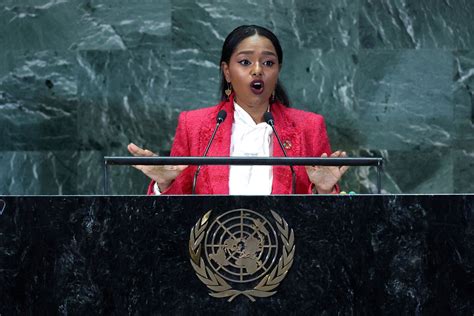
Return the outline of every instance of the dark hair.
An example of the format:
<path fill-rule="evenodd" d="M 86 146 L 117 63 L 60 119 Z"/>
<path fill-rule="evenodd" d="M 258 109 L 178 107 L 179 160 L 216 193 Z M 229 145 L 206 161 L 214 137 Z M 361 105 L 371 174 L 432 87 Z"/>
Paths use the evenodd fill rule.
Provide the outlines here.
<path fill-rule="evenodd" d="M 237 46 L 246 38 L 256 34 L 267 38 L 272 42 L 277 54 L 279 64 L 282 65 L 283 55 L 281 46 L 277 37 L 269 30 L 263 27 L 255 25 L 243 25 L 236 28 L 229 34 L 225 40 L 222 48 L 221 59 L 219 64 L 221 69 L 221 75 L 220 90 L 221 100 L 226 100 L 227 98 L 225 91 L 227 88 L 227 84 L 222 69 L 222 62 L 229 64 L 231 56 L 234 52 Z M 275 99 L 286 106 L 290 105 L 289 99 L 280 81 L 278 79 L 275 89 Z"/>

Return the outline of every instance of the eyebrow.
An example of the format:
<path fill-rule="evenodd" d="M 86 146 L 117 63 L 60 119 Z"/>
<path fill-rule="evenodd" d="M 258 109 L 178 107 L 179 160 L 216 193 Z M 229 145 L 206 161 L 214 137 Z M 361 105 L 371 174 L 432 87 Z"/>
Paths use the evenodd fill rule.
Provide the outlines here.
<path fill-rule="evenodd" d="M 241 51 L 237 53 L 237 55 L 248 54 L 246 55 L 251 54 L 252 54 L 255 52 L 252 50 L 244 50 L 246 51 Z M 271 51 L 263 51 L 262 54 L 266 55 L 275 56 L 276 58 L 276 54 Z"/>

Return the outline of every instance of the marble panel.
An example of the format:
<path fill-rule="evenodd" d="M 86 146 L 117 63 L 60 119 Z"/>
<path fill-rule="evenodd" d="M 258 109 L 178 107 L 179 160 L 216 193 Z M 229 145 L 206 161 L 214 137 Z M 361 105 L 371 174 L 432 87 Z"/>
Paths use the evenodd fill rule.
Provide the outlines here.
<path fill-rule="evenodd" d="M 77 190 L 74 194 L 85 195 L 95 195 L 106 194 L 104 186 L 104 165 L 103 156 L 127 156 L 129 155 L 125 148 L 120 147 L 107 150 L 91 150 L 79 152 L 77 162 Z M 131 166 L 119 166 L 113 165 L 108 167 L 108 171 L 107 194 L 112 195 L 145 195 L 147 191 L 148 185 L 150 180 L 141 172 Z"/>
<path fill-rule="evenodd" d="M 2 140 L 0 144 L 0 150 L 44 150 L 73 149 L 77 147 L 77 82 L 76 73 L 78 69 L 74 56 L 68 51 L 18 51 L 6 50 L 0 52 L 0 133 Z"/>
<path fill-rule="evenodd" d="M 76 168 L 78 160 L 77 152 L 67 150 L 45 151 L 17 151 L 0 151 L 0 190 L 1 194 L 10 195 L 67 195 L 76 194 L 76 183 L 77 179 Z"/>
<path fill-rule="evenodd" d="M 94 1 L 83 1 L 81 8 L 83 11 L 83 19 L 88 21 L 91 26 L 79 41 L 75 42 L 71 47 L 72 49 L 89 50 L 128 49 L 141 48 L 158 48 L 169 41 L 169 37 L 171 33 L 171 0 L 162 0 L 158 1 L 152 0 L 98 0 Z"/>
<path fill-rule="evenodd" d="M 219 63 L 222 44 L 228 33 L 236 27 L 243 24 L 256 24 L 272 29 L 279 38 L 284 52 L 284 63 L 286 68 L 290 69 L 295 66 L 292 59 L 287 59 L 285 55 L 291 52 L 305 54 L 308 48 L 319 48 L 330 50 L 335 48 L 358 47 L 356 12 L 358 8 L 358 1 L 332 1 L 328 2 L 306 1 L 245 1 L 237 3 L 225 2 L 179 0 L 172 3 L 173 44 L 172 49 L 174 53 L 172 57 L 173 92 L 176 101 L 175 106 L 181 108 L 194 108 L 212 105 L 218 101 Z"/>
<path fill-rule="evenodd" d="M 130 142 L 135 142 L 139 145 L 143 145 L 154 151 L 158 151 L 169 148 L 179 110 L 169 106 L 167 90 L 170 84 L 168 58 L 168 50 L 165 45 L 162 49 L 156 50 L 142 49 L 123 51 L 81 51 L 78 55 L 78 60 L 80 65 L 78 97 L 81 109 L 78 117 L 80 146 L 81 150 L 108 150 L 112 148 L 124 148 Z"/>
<path fill-rule="evenodd" d="M 21 50 L 25 49 L 42 50 L 46 49 L 119 50 L 130 48 L 155 48 L 160 45 L 162 37 L 169 37 L 171 28 L 170 20 L 171 0 L 155 1 L 150 0 L 140 1 L 85 1 L 63 0 L 59 1 L 49 0 L 23 1 L 7 1 L 0 6 L 0 46 L 9 49 Z M 19 32 L 23 36 L 16 36 Z"/>
<path fill-rule="evenodd" d="M 378 181 L 378 167 L 361 167 L 350 167 L 339 183 L 340 191 L 348 193 L 353 192 L 357 194 L 374 194 L 378 193 L 377 181 Z M 353 157 L 382 158 L 386 159 L 387 155 L 388 155 L 386 151 L 378 150 L 380 151 L 375 150 L 371 151 L 367 150 L 347 150 L 348 157 Z M 385 168 L 381 168 L 381 193 L 399 192 L 389 174 L 386 172 Z"/>
<path fill-rule="evenodd" d="M 398 0 L 361 0 L 361 7 L 359 17 L 359 35 L 361 48 L 382 48 L 389 49 L 412 48 L 418 49 L 422 48 L 461 49 L 470 49 L 474 47 L 474 26 L 472 22 L 472 11 L 474 11 L 474 2 L 470 0 L 447 1 L 443 0 L 420 0 L 416 1 Z"/>
<path fill-rule="evenodd" d="M 0 5 L 0 47 L 10 50 L 40 50 L 53 49 L 58 50 L 67 49 L 74 43 L 80 39 L 86 30 L 90 28 L 90 24 L 86 20 L 82 19 L 83 13 L 77 1 L 63 0 L 59 1 L 49 0 L 20 1 L 4 0 Z"/>
<path fill-rule="evenodd" d="M 470 166 L 473 161 L 465 160 L 470 155 L 463 152 L 456 152 L 450 149 L 442 149 L 436 148 L 432 150 L 414 150 L 408 151 L 386 150 L 358 150 L 348 151 L 348 155 L 354 157 L 380 157 L 384 159 L 384 163 L 381 175 L 381 186 L 383 194 L 425 194 L 454 193 L 472 192 L 469 176 Z M 351 167 L 344 176 L 340 183 L 341 190 L 347 192 L 353 191 L 359 194 L 377 193 L 377 167 Z"/>
<path fill-rule="evenodd" d="M 175 128 L 176 120 L 179 110 L 172 107 L 169 103 L 169 95 L 168 90 L 170 85 L 168 57 L 169 59 L 169 43 L 158 49 L 135 49 L 124 51 L 82 51 L 77 55 L 80 66 L 78 95 L 81 110 L 78 116 L 78 124 L 82 127 L 79 131 L 80 152 L 78 166 L 78 194 L 97 194 L 103 192 L 103 156 L 130 156 L 125 146 L 131 142 L 160 154 L 168 154 Z M 110 168 L 110 194 L 144 194 L 149 180 L 134 168 L 124 166 L 120 167 L 115 166 Z"/>
<path fill-rule="evenodd" d="M 367 50 L 359 52 L 359 67 L 355 77 L 355 95 L 357 99 L 359 120 L 357 128 L 365 134 L 366 140 L 361 145 L 366 148 L 382 148 L 392 150 L 414 150 L 430 148 L 447 148 L 452 146 L 454 129 L 453 125 L 454 109 L 452 97 L 452 54 L 446 51 L 438 50 Z"/>
<path fill-rule="evenodd" d="M 423 193 L 427 194 L 446 193 L 454 192 L 453 175 L 453 170 L 454 160 L 452 150 L 448 148 L 434 148 L 430 150 L 389 151 L 385 159 L 385 173 L 392 181 L 395 191 L 388 191 L 391 193 Z M 390 182 L 386 184 L 390 185 Z"/>
<path fill-rule="evenodd" d="M 455 58 L 454 63 L 454 103 L 455 101 L 454 116 L 455 138 L 454 147 L 458 149 L 466 149 L 470 151 L 474 150 L 474 51 L 455 51 L 454 54 Z"/>
<path fill-rule="evenodd" d="M 286 88 L 293 107 L 317 113 L 324 115 L 331 143 L 333 148 L 343 148 L 347 150 L 357 150 L 364 137 L 364 133 L 357 128 L 357 123 L 359 119 L 354 89 L 354 78 L 358 65 L 357 51 L 348 50 L 337 50 L 325 51 L 318 49 L 309 50 L 289 50 L 281 74 L 281 79 Z"/>
<path fill-rule="evenodd" d="M 454 188 L 453 192 L 458 193 L 470 192 L 474 192 L 474 183 L 473 179 L 474 171 L 474 150 L 472 147 L 461 150 L 454 150 L 452 156 L 453 154 L 453 182 Z"/>
<path fill-rule="evenodd" d="M 170 101 L 174 108 L 181 110 L 198 108 L 215 105 L 220 101 L 219 87 L 220 73 L 219 67 L 220 53 L 225 36 L 236 26 L 245 23 L 241 18 L 230 17 L 225 3 L 216 7 L 208 2 L 180 0 L 172 2 L 172 12 L 171 16 L 172 26 L 172 39 L 171 72 Z"/>
<path fill-rule="evenodd" d="M 173 46 L 173 53 L 171 57 L 171 65 L 169 87 L 167 91 L 170 106 L 175 110 L 180 112 L 184 110 L 195 109 L 214 105 L 220 102 L 220 93 L 219 89 L 220 79 L 220 70 L 218 66 L 220 57 L 217 52 L 203 51 L 191 47 L 177 50 Z"/>
<path fill-rule="evenodd" d="M 125 146 L 131 141 L 163 154 L 169 152 L 179 111 L 215 105 L 218 99 L 220 49 L 225 36 L 240 24 L 260 24 L 273 30 L 281 40 L 285 56 L 281 78 L 295 107 L 319 113 L 325 117 L 333 149 L 345 149 L 352 155 L 382 156 L 388 159 L 382 183 L 386 192 L 446 192 L 447 187 L 456 192 L 472 192 L 472 154 L 474 150 L 473 44 L 474 24 L 470 15 L 474 5 L 473 1 L 341 0 L 262 0 L 258 1 L 156 0 L 3 0 L 0 7 L 0 152 L 34 153 L 35 159 L 48 160 L 52 151 L 70 151 L 78 163 L 69 173 L 77 176 L 77 193 L 92 194 L 102 191 L 101 158 L 105 155 L 128 155 Z M 115 194 L 139 194 L 148 181 L 131 168 L 119 167 L 112 170 L 114 181 L 110 190 Z M 346 189 L 358 192 L 374 192 L 375 172 L 370 168 L 353 168 L 345 178 Z M 20 181 L 23 170 L 4 170 L 8 176 Z M 405 179 L 412 168 L 416 170 L 418 185 Z M 49 187 L 50 178 L 62 183 L 52 171 L 45 176 L 45 187 Z M 35 192 L 28 183 L 23 186 L 30 192 Z M 452 167 L 442 161 L 443 154 Z M 430 162 L 423 155 L 432 155 Z M 37 192 L 51 192 L 40 188 Z"/>
<path fill-rule="evenodd" d="M 292 38 L 297 41 L 298 46 L 288 46 L 294 48 L 320 48 L 325 50 L 351 48 L 359 48 L 358 12 L 361 0 L 312 1 L 296 0 L 291 2 L 294 6 L 287 9 L 291 13 L 292 21 L 291 29 L 293 30 L 293 35 L 286 38 Z"/>

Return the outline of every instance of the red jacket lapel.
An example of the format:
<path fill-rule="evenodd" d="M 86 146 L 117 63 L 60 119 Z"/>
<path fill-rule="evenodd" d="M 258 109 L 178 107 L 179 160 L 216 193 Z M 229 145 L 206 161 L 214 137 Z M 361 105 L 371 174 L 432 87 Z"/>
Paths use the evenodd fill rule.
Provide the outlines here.
<path fill-rule="evenodd" d="M 300 145 L 300 138 L 296 127 L 292 122 L 288 120 L 288 115 L 285 115 L 286 107 L 278 103 L 272 105 L 271 110 L 275 123 L 275 128 L 285 148 L 288 157 L 299 157 L 301 148 Z M 290 166 L 273 166 L 273 181 L 272 194 L 291 194 L 292 186 L 292 178 Z M 284 157 L 284 154 L 275 135 L 273 137 L 273 157 Z"/>
<path fill-rule="evenodd" d="M 212 114 L 208 124 L 203 124 L 200 131 L 199 155 L 202 156 L 215 128 L 215 118 L 220 110 L 223 109 L 227 112 L 227 119 L 220 126 L 208 153 L 208 157 L 230 157 L 231 136 L 232 126 L 234 118 L 233 96 L 231 96 L 229 101 L 221 103 Z M 275 122 L 275 127 L 286 150 L 289 157 L 298 157 L 301 151 L 300 140 L 297 129 L 293 123 L 287 119 L 285 113 L 286 107 L 280 104 L 274 104 L 271 109 Z M 229 194 L 229 165 L 223 166 L 203 166 L 199 180 L 201 184 L 197 186 L 197 192 L 202 191 L 207 194 Z M 291 194 L 291 184 L 292 178 L 289 166 L 273 166 L 273 179 L 272 194 Z M 274 134 L 273 139 L 273 157 L 285 157 Z"/>
<path fill-rule="evenodd" d="M 232 95 L 230 99 L 231 100 L 221 103 L 221 106 L 217 107 L 208 124 L 203 125 L 200 134 L 200 155 L 203 155 L 208 143 L 211 138 L 216 125 L 215 117 L 217 117 L 218 112 L 223 109 L 227 112 L 227 119 L 220 125 L 207 155 L 209 157 L 230 157 L 231 135 L 234 113 L 233 100 Z M 206 183 L 202 188 L 206 190 L 208 194 L 229 194 L 229 165 L 212 165 L 210 166 L 203 166 L 202 171 L 203 179 Z"/>

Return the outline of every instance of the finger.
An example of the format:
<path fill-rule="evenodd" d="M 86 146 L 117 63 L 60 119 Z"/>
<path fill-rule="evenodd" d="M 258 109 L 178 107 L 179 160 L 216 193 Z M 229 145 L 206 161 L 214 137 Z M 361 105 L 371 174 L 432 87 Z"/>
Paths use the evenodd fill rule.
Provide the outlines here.
<path fill-rule="evenodd" d="M 148 157 L 157 156 L 153 152 L 147 149 L 143 149 L 132 143 L 130 143 L 127 147 L 130 153 L 135 156 L 143 156 Z"/>
<path fill-rule="evenodd" d="M 335 158 L 340 156 L 341 155 L 341 151 L 339 150 L 334 152 L 333 152 L 330 157 Z"/>
<path fill-rule="evenodd" d="M 143 154 L 144 150 L 133 143 L 130 143 L 127 147 L 127 148 L 132 155 L 137 156 L 143 156 Z"/>
<path fill-rule="evenodd" d="M 145 156 L 149 157 L 156 156 L 153 152 L 147 149 L 146 149 L 142 151 L 144 157 Z"/>
<path fill-rule="evenodd" d="M 325 158 L 328 157 L 327 153 L 323 153 L 321 156 L 321 158 Z"/>
<path fill-rule="evenodd" d="M 129 143 L 127 146 L 128 151 L 133 154 L 137 149 L 137 146 L 133 143 Z"/>
<path fill-rule="evenodd" d="M 349 166 L 342 166 L 340 169 L 340 175 L 342 176 L 349 168 Z"/>
<path fill-rule="evenodd" d="M 166 165 L 164 166 L 166 170 L 173 171 L 182 171 L 188 167 L 188 165 Z"/>

